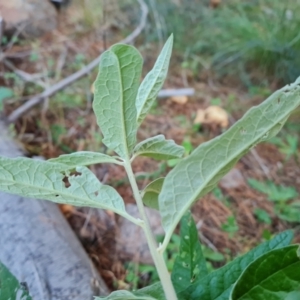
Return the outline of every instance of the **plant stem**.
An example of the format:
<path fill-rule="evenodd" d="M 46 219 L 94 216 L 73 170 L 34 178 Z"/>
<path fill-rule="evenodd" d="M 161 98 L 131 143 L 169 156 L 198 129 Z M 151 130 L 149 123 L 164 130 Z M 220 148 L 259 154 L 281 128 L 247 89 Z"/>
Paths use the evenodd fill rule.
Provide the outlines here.
<path fill-rule="evenodd" d="M 176 300 L 178 299 L 172 283 L 170 275 L 167 269 L 166 264 L 163 257 L 163 253 L 157 252 L 157 244 L 153 235 L 149 222 L 148 218 L 145 212 L 144 206 L 142 200 L 135 178 L 131 165 L 128 160 L 124 165 L 130 182 L 137 205 L 139 212 L 144 223 L 142 227 L 144 231 L 148 244 L 150 251 L 152 257 L 160 279 L 165 295 L 167 300 Z"/>

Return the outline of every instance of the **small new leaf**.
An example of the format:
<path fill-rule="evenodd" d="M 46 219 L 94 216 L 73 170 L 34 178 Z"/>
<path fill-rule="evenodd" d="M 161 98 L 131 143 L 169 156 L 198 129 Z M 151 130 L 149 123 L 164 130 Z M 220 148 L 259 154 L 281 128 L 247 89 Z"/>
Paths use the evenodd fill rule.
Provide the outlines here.
<path fill-rule="evenodd" d="M 76 174 L 71 174 L 65 171 L 65 165 L 44 161 L 34 160 L 26 158 L 10 158 L 0 157 L 0 190 L 10 193 L 31 198 L 35 198 L 53 201 L 59 203 L 65 203 L 77 206 L 83 206 L 101 208 L 111 210 L 127 218 L 131 219 L 133 218 L 126 213 L 123 201 L 119 194 L 111 186 L 102 185 L 93 173 L 87 167 L 76 167 Z"/>
<path fill-rule="evenodd" d="M 184 149 L 183 147 L 178 145 L 172 140 L 166 140 L 164 135 L 157 135 L 159 136 L 152 137 L 145 140 L 136 145 L 134 149 L 134 156 L 144 156 L 153 158 L 159 160 L 165 160 L 177 158 L 181 158 L 182 157 L 184 153 Z"/>
<path fill-rule="evenodd" d="M 223 267 L 211 273 L 205 277 L 201 278 L 179 294 L 179 299 L 199 300 L 197 299 L 206 300 L 228 300 L 234 283 L 236 282 L 239 277 L 249 264 L 263 255 L 275 249 L 279 249 L 288 246 L 291 242 L 293 238 L 293 231 L 286 231 L 277 235 L 271 240 L 261 244 L 244 255 L 237 258 Z M 263 299 L 269 299 L 268 297 Z"/>
<path fill-rule="evenodd" d="M 73 169 L 77 167 L 78 166 L 85 166 L 102 163 L 111 163 L 120 164 L 121 162 L 117 160 L 113 157 L 100 153 L 85 151 L 82 151 L 78 152 L 74 152 L 76 153 L 62 155 L 56 158 L 49 159 L 50 162 L 64 164 L 68 166 L 68 169 Z"/>
<path fill-rule="evenodd" d="M 147 75 L 144 79 L 140 86 L 138 91 L 136 103 L 137 115 L 137 123 L 140 124 L 143 120 L 149 111 L 156 99 L 158 94 L 164 83 L 168 70 L 173 44 L 173 35 L 171 35 L 165 44 L 153 68 Z"/>
<path fill-rule="evenodd" d="M 235 165 L 238 160 L 257 144 L 268 139 L 277 134 L 293 110 L 300 105 L 300 77 L 296 82 L 277 91 L 261 104 L 259 106 L 251 108 L 244 116 L 222 135 L 217 137 L 212 140 L 202 144 L 193 151 L 191 155 L 184 159 L 166 176 L 162 190 L 159 196 L 159 206 L 163 225 L 166 235 L 162 248 L 166 247 L 177 224 L 187 209 L 198 199 L 206 194 L 213 189 L 221 178 Z"/>
<path fill-rule="evenodd" d="M 144 190 L 142 192 L 142 199 L 144 204 L 149 207 L 154 209 L 159 210 L 158 201 L 158 196 L 161 190 L 163 184 L 164 178 L 158 178 L 146 186 Z"/>
<path fill-rule="evenodd" d="M 198 231 L 192 216 L 189 211 L 186 215 L 184 215 L 180 223 L 180 248 L 178 256 L 176 258 L 173 268 L 172 276 L 172 280 L 177 294 L 186 289 L 186 287 L 197 281 L 208 274 L 206 266 L 206 262 L 202 252 L 201 246 L 198 235 Z"/>
<path fill-rule="evenodd" d="M 97 118 L 97 122 L 104 136 L 103 143 L 109 148 L 113 150 L 123 158 L 128 160 L 133 148 L 136 144 L 136 133 L 137 129 L 136 118 L 136 111 L 135 102 L 142 70 L 142 58 L 139 52 L 133 46 L 118 44 L 113 46 L 107 51 L 102 54 L 100 64 L 99 73 L 94 85 L 95 89 L 93 108 Z"/>
<path fill-rule="evenodd" d="M 260 257 L 249 265 L 237 281 L 232 291 L 230 299 L 233 300 L 261 300 L 265 299 L 284 300 L 289 296 L 300 289 L 300 274 L 299 245 L 293 245 L 284 248 L 271 251 Z"/>

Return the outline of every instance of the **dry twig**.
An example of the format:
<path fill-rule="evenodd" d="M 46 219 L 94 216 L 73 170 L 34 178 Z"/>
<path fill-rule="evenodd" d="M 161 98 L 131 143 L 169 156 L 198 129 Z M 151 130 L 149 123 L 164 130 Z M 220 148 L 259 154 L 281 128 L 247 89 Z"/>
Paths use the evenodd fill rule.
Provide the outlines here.
<path fill-rule="evenodd" d="M 33 75 L 18 69 L 9 61 L 5 59 L 4 58 L 3 63 L 4 65 L 11 70 L 22 79 L 26 82 L 31 82 L 36 84 L 42 87 L 42 88 L 46 88 L 49 86 L 42 81 L 40 80 L 39 79 L 44 76 L 39 74 Z"/>
<path fill-rule="evenodd" d="M 99 56 L 89 64 L 80 70 L 64 79 L 58 82 L 52 86 L 46 89 L 41 93 L 32 98 L 9 115 L 7 120 L 9 123 L 13 123 L 29 110 L 36 105 L 40 103 L 45 99 L 53 95 L 62 89 L 76 81 L 91 72 L 94 68 L 98 66 L 100 61 L 100 56 Z M 145 0 L 138 0 L 141 8 L 141 15 L 140 22 L 133 32 L 120 42 L 127 44 L 132 43 L 136 37 L 140 34 L 145 27 L 148 13 L 148 8 L 144 1 Z"/>

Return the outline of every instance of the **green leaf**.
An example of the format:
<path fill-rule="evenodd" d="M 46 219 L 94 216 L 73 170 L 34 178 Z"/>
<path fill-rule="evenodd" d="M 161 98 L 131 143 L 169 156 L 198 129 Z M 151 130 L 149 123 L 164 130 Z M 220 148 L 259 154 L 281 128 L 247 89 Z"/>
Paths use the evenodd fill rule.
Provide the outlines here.
<path fill-rule="evenodd" d="M 7 99 L 8 98 L 12 98 L 10 97 L 14 96 L 14 94 L 13 90 L 9 89 L 11 88 L 4 87 L 0 87 L 0 113 L 3 109 L 3 100 Z"/>
<path fill-rule="evenodd" d="M 134 149 L 134 155 L 137 156 L 144 156 L 153 158 L 159 160 L 166 160 L 171 159 L 178 158 L 182 157 L 184 153 L 184 149 L 183 147 L 178 145 L 172 140 L 166 140 L 164 135 L 157 135 L 159 136 L 152 137 L 145 140 L 136 145 Z"/>
<path fill-rule="evenodd" d="M 0 263 L 0 300 L 32 300 L 32 298 L 30 297 L 28 292 L 24 286 L 18 282 L 18 281 L 2 263 Z"/>
<path fill-rule="evenodd" d="M 179 254 L 177 256 L 173 268 L 172 277 L 172 281 L 177 294 L 186 289 L 186 287 L 208 274 L 206 266 L 206 262 L 202 252 L 201 246 L 198 235 L 198 231 L 196 225 L 190 212 L 189 212 L 183 216 L 180 225 L 180 238 L 181 238 Z"/>
<path fill-rule="evenodd" d="M 102 163 L 115 163 L 120 164 L 120 161 L 119 161 L 113 157 L 100 153 L 85 151 L 79 151 L 81 152 L 77 152 L 70 154 L 61 155 L 58 157 L 47 160 L 53 163 L 59 163 L 67 165 L 70 169 L 76 168 L 76 166 L 84 166 Z"/>
<path fill-rule="evenodd" d="M 147 75 L 144 79 L 139 88 L 136 101 L 137 117 L 137 123 L 140 124 L 143 120 L 149 111 L 156 99 L 158 94 L 164 83 L 168 70 L 173 44 L 173 35 L 171 35 L 165 44 L 153 68 Z"/>
<path fill-rule="evenodd" d="M 197 281 L 179 294 L 179 299 L 199 300 L 197 299 L 206 300 L 228 300 L 233 285 L 249 264 L 269 251 L 282 248 L 290 244 L 293 238 L 293 231 L 286 231 L 279 234 L 269 241 L 264 242 L 247 253 L 235 259 L 231 262 L 221 268 L 214 271 L 205 277 Z"/>
<path fill-rule="evenodd" d="M 195 201 L 206 194 L 213 189 L 221 178 L 235 165 L 238 160 L 257 144 L 274 136 L 280 130 L 292 111 L 300 104 L 300 76 L 296 82 L 277 91 L 259 106 L 251 108 L 243 117 L 224 133 L 210 141 L 204 143 L 194 150 L 191 155 L 182 160 L 166 177 L 159 198 L 159 206 L 162 219 L 162 223 L 166 233 L 166 236 L 162 247 L 165 248 L 176 226 L 183 215 Z"/>
<path fill-rule="evenodd" d="M 116 291 L 110 294 L 109 296 L 105 297 L 96 297 L 95 300 L 101 300 L 99 299 L 108 300 L 166 300 L 162 287 L 160 283 L 157 283 L 152 285 L 136 291 L 132 292 L 121 290 L 123 291 Z"/>
<path fill-rule="evenodd" d="M 260 257 L 249 265 L 237 281 L 233 288 L 230 299 L 235 300 L 284 300 L 294 292 L 300 290 L 300 272 L 299 245 L 293 245 L 284 248 L 271 251 Z"/>
<path fill-rule="evenodd" d="M 113 46 L 107 51 L 102 54 L 100 64 L 99 73 L 94 85 L 95 89 L 93 108 L 97 118 L 97 122 L 104 136 L 103 142 L 108 148 L 112 149 L 124 159 L 128 159 L 136 142 L 136 133 L 137 129 L 136 118 L 136 111 L 135 102 L 142 70 L 142 58 L 139 52 L 132 46 L 118 44 Z"/>
<path fill-rule="evenodd" d="M 27 197 L 48 200 L 59 203 L 65 203 L 77 206 L 84 206 L 100 208 L 111 210 L 127 218 L 133 219 L 126 213 L 123 201 L 119 194 L 111 186 L 102 185 L 96 177 L 88 168 L 81 166 L 76 168 L 77 173 L 71 174 L 65 171 L 65 166 L 57 163 L 53 163 L 25 158 L 8 158 L 0 157 L 0 189 L 2 191 Z"/>
<path fill-rule="evenodd" d="M 149 207 L 157 210 L 159 209 L 158 204 L 158 196 L 161 190 L 163 184 L 164 178 L 159 178 L 149 183 L 142 192 L 142 199 L 144 204 Z"/>
<path fill-rule="evenodd" d="M 260 192 L 268 195 L 269 200 L 277 202 L 286 201 L 294 198 L 298 196 L 298 194 L 295 188 L 293 187 L 278 186 L 273 182 L 261 182 L 252 178 L 249 178 L 248 181 L 249 185 L 253 188 Z"/>

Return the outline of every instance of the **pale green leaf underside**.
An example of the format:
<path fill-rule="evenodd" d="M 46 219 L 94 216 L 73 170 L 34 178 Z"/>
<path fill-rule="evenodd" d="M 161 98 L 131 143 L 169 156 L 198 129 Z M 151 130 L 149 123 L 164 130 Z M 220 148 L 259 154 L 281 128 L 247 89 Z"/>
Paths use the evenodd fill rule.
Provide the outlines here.
<path fill-rule="evenodd" d="M 230 298 L 232 300 L 263 300 L 267 299 L 274 300 L 286 300 L 288 296 L 289 296 L 296 291 L 299 292 L 300 288 L 300 263 L 298 249 L 299 251 L 299 245 L 293 245 L 280 249 L 274 250 L 262 256 L 248 266 L 236 283 L 232 291 Z"/>
<path fill-rule="evenodd" d="M 76 168 L 77 174 L 73 175 L 68 174 L 68 172 L 64 172 L 66 166 L 57 163 L 53 163 L 25 158 L 10 158 L 0 157 L 0 190 L 10 193 L 31 198 L 48 200 L 59 203 L 65 203 L 77 206 L 84 206 L 100 208 L 111 210 L 128 218 L 128 214 L 126 213 L 123 201 L 119 194 L 111 186 L 102 185 L 93 173 L 87 168 L 82 166 Z"/>
<path fill-rule="evenodd" d="M 154 298 L 150 296 L 144 295 L 135 295 L 131 292 L 123 290 L 119 290 L 121 291 L 116 291 L 111 293 L 109 296 L 105 297 L 96 297 L 95 300 L 157 300 L 157 298 Z"/>
<path fill-rule="evenodd" d="M 115 163 L 119 164 L 120 162 L 113 157 L 101 153 L 86 151 L 79 151 L 81 152 L 77 152 L 70 154 L 61 155 L 58 157 L 47 160 L 53 163 L 59 163 L 67 165 L 69 169 L 72 169 L 77 167 L 78 166 L 85 166 L 102 163 Z"/>
<path fill-rule="evenodd" d="M 142 192 L 142 199 L 144 204 L 149 207 L 154 209 L 159 210 L 158 201 L 158 196 L 161 190 L 163 184 L 164 178 L 159 178 L 155 180 L 148 184 Z"/>
<path fill-rule="evenodd" d="M 194 300 L 228 300 L 233 285 L 249 264 L 269 251 L 282 248 L 288 246 L 291 242 L 293 238 L 293 231 L 285 231 L 274 237 L 271 241 L 267 241 L 261 244 L 242 256 L 238 257 L 226 265 L 214 271 L 202 279 L 189 286 L 186 290 L 179 294 L 179 299 L 181 300 L 185 299 Z"/>
<path fill-rule="evenodd" d="M 173 35 L 171 35 L 165 44 L 153 68 L 147 75 L 144 79 L 140 86 L 138 91 L 136 103 L 137 115 L 137 121 L 139 125 L 143 120 L 149 111 L 156 99 L 158 94 L 164 83 L 165 79 L 167 75 L 172 49 L 173 43 Z"/>
<path fill-rule="evenodd" d="M 117 44 L 102 54 L 100 63 L 99 72 L 94 85 L 95 89 L 93 108 L 97 118 L 97 122 L 104 136 L 103 143 L 109 148 L 113 150 L 123 158 L 127 159 L 136 143 L 136 133 L 137 129 L 136 118 L 136 112 L 135 101 L 142 69 L 142 58 L 139 52 L 132 46 Z"/>
<path fill-rule="evenodd" d="M 157 135 L 159 136 L 152 137 L 145 140 L 136 145 L 134 149 L 134 155 L 137 156 L 144 156 L 153 158 L 159 160 L 165 160 L 177 158 L 181 158 L 182 157 L 184 153 L 184 149 L 183 147 L 178 145 L 172 140 L 166 140 L 164 135 Z"/>
<path fill-rule="evenodd" d="M 228 130 L 223 134 L 208 142 L 202 144 L 188 157 L 182 160 L 167 176 L 164 182 L 162 190 L 159 196 L 159 204 L 163 226 L 166 232 L 166 238 L 163 245 L 166 245 L 170 238 L 172 233 L 185 211 L 200 197 L 211 191 L 218 182 L 236 163 L 250 149 L 257 144 L 270 138 L 276 134 L 281 128 L 291 113 L 300 103 L 300 77 L 296 82 L 279 90 L 272 95 L 260 105 L 252 108 L 246 113 L 242 119 L 237 122 Z"/>

